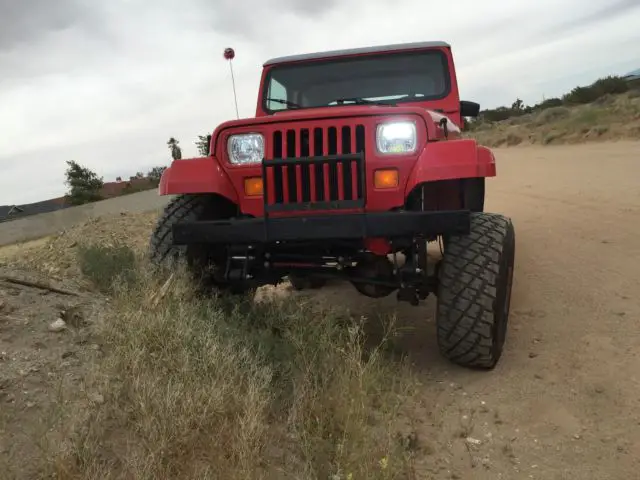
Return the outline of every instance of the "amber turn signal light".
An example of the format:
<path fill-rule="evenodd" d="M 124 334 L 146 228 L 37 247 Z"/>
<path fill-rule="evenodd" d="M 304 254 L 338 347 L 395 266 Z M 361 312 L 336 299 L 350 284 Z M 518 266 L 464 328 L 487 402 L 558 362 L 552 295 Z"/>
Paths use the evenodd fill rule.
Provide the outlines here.
<path fill-rule="evenodd" d="M 382 169 L 374 171 L 374 182 L 375 188 L 394 188 L 398 186 L 399 182 L 398 171 L 395 169 Z"/>
<path fill-rule="evenodd" d="M 259 196 L 263 194 L 263 182 L 261 177 L 250 177 L 244 179 L 244 191 L 247 196 Z"/>

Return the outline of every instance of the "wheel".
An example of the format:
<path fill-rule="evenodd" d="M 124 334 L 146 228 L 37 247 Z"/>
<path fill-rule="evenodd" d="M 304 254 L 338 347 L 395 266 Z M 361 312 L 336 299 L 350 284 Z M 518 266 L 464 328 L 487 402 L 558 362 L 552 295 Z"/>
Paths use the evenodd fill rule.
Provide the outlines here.
<path fill-rule="evenodd" d="M 318 289 L 323 287 L 326 283 L 326 279 L 312 276 L 300 276 L 293 274 L 289 274 L 288 278 L 291 284 L 294 289 L 299 291 L 307 289 Z"/>
<path fill-rule="evenodd" d="M 228 219 L 234 215 L 234 206 L 229 202 L 219 197 L 208 195 L 193 195 L 188 194 L 177 196 L 166 205 L 150 237 L 149 246 L 149 259 L 154 266 L 171 268 L 180 265 L 185 265 L 193 281 L 200 290 L 208 292 L 213 291 L 228 293 L 246 293 L 252 289 L 227 284 L 222 280 L 220 272 L 225 269 L 227 257 L 225 249 L 210 249 L 203 246 L 189 245 L 173 245 L 172 226 L 178 222 L 187 221 Z"/>
<path fill-rule="evenodd" d="M 452 362 L 470 368 L 493 369 L 501 357 L 506 336 L 509 313 L 515 254 L 515 231 L 510 219 L 499 214 L 483 213 L 471 213 L 471 234 L 450 237 L 438 272 L 437 307 L 436 319 L 438 344 L 441 354 Z"/>

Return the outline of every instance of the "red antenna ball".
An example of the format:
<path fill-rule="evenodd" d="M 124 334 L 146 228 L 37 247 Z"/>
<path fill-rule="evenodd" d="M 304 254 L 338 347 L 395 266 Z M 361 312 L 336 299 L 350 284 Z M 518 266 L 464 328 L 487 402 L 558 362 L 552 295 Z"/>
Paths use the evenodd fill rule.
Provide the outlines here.
<path fill-rule="evenodd" d="M 226 48 L 224 51 L 224 58 L 227 60 L 231 60 L 235 58 L 235 51 L 231 48 Z"/>

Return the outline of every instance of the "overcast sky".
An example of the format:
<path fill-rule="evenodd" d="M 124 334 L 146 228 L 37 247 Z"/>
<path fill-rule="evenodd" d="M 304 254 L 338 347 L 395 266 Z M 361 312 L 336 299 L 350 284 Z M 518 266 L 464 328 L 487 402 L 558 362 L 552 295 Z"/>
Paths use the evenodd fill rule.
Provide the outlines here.
<path fill-rule="evenodd" d="M 528 104 L 565 92 L 577 84 L 586 84 L 606 74 L 623 74 L 640 67 L 640 0 L 454 0 L 298 0 L 153 0 L 0 0 L 0 204 L 20 204 L 63 195 L 65 160 L 76 160 L 110 181 L 169 163 L 170 155 L 165 143 L 170 136 L 180 139 L 184 157 L 197 155 L 193 141 L 235 115 L 228 65 L 221 56 L 227 45 L 236 48 L 235 70 L 241 117 L 254 114 L 261 63 L 271 57 L 312 51 L 414 41 L 445 40 L 453 45 L 462 97 L 489 107 L 509 104 L 519 96 Z"/>

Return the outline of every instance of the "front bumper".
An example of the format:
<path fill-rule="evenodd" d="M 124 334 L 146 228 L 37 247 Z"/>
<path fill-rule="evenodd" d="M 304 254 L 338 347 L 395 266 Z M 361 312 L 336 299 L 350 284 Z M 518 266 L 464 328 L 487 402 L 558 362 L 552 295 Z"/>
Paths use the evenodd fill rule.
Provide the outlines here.
<path fill-rule="evenodd" d="M 261 244 L 279 241 L 295 241 L 382 238 L 392 239 L 419 236 L 432 236 L 446 234 L 468 234 L 470 230 L 470 213 L 467 209 L 454 211 L 394 212 L 320 215 L 273 218 L 256 218 L 225 220 L 184 222 L 173 225 L 173 240 L 175 244 Z"/>

